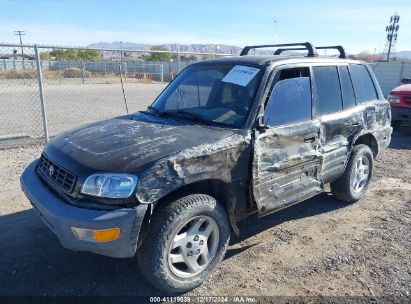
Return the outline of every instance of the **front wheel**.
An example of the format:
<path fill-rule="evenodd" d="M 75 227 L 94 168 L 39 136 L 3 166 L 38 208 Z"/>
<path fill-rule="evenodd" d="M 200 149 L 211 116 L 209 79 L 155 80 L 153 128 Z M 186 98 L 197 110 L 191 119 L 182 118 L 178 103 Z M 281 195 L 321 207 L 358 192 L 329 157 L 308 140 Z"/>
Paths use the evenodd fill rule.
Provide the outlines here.
<path fill-rule="evenodd" d="M 333 195 L 338 199 L 352 204 L 362 198 L 371 180 L 373 171 L 373 155 L 371 149 L 366 145 L 361 144 L 353 147 L 351 155 L 346 168 L 342 176 L 335 181 L 331 183 L 331 190 Z"/>
<path fill-rule="evenodd" d="M 210 196 L 201 194 L 196 194 L 184 197 L 169 204 L 159 206 L 152 216 L 150 229 L 142 245 L 137 254 L 140 268 L 147 279 L 157 288 L 169 293 L 180 293 L 193 289 L 209 278 L 224 257 L 230 237 L 230 229 L 226 211 L 215 199 Z"/>

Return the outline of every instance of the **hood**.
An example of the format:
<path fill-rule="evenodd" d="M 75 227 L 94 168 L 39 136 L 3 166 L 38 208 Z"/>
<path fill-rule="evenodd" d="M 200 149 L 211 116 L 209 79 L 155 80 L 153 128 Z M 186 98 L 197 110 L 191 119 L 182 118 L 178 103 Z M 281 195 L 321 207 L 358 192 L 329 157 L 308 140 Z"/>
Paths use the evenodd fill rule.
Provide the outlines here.
<path fill-rule="evenodd" d="M 158 117 L 143 113 L 125 116 L 99 122 L 75 129 L 62 134 L 51 141 L 45 149 L 45 153 L 56 162 L 64 167 L 77 173 L 89 174 L 95 172 L 139 172 L 159 159 L 167 157 L 184 150 L 192 148 L 197 146 L 215 142 L 233 134 L 232 130 L 199 125 L 191 122 L 175 119 Z"/>
<path fill-rule="evenodd" d="M 411 94 L 411 84 L 403 84 L 405 85 L 401 85 L 392 90 L 391 93 L 402 94 Z"/>

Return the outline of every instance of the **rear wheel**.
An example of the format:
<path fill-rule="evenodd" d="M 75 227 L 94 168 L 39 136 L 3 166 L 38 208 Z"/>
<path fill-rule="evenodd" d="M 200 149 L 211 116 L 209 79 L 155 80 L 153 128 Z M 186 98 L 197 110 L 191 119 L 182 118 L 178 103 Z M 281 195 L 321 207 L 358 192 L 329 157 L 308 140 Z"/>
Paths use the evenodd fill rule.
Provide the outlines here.
<path fill-rule="evenodd" d="M 399 131 L 399 130 L 401 126 L 401 121 L 397 120 L 393 120 L 391 123 L 392 126 L 394 131 Z"/>
<path fill-rule="evenodd" d="M 170 204 L 160 206 L 155 211 L 151 220 L 151 227 L 142 245 L 137 254 L 140 268 L 147 279 L 158 289 L 171 293 L 179 293 L 193 289 L 209 278 L 224 257 L 230 237 L 230 229 L 226 212 L 223 206 L 217 203 L 215 199 L 207 195 L 198 194 L 184 197 Z"/>
<path fill-rule="evenodd" d="M 342 176 L 331 184 L 331 190 L 333 195 L 340 200 L 351 203 L 355 202 L 362 198 L 371 180 L 373 171 L 373 155 L 371 149 L 366 145 L 361 144 L 353 147 L 352 153 L 346 168 Z"/>

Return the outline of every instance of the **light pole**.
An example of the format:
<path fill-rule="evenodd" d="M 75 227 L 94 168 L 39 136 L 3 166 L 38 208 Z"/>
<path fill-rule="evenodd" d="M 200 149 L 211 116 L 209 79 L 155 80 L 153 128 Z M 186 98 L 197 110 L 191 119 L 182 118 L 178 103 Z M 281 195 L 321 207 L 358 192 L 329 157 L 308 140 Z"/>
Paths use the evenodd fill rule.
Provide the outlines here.
<path fill-rule="evenodd" d="M 272 21 L 274 22 L 274 45 L 276 44 L 277 36 L 277 27 L 278 21 L 276 20 Z"/>
<path fill-rule="evenodd" d="M 214 58 L 217 58 L 217 53 L 220 49 L 220 45 L 212 45 L 211 48 L 214 49 Z"/>

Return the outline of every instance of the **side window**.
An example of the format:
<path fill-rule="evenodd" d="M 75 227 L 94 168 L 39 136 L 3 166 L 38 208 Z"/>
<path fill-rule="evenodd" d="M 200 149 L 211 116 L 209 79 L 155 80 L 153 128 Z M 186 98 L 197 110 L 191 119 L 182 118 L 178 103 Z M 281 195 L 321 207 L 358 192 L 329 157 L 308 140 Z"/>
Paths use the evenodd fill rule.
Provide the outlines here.
<path fill-rule="evenodd" d="M 272 90 L 265 109 L 265 123 L 270 126 L 277 126 L 290 123 L 295 123 L 310 120 L 311 116 L 312 103 L 311 96 L 311 86 L 308 68 L 300 68 L 298 69 L 285 69 L 278 72 L 275 76 Z"/>
<path fill-rule="evenodd" d="M 348 69 L 348 67 L 344 66 L 339 66 L 338 68 L 340 79 L 342 91 L 343 101 L 343 108 L 346 109 L 350 108 L 354 106 L 355 106 L 355 98 L 354 91 L 350 75 Z"/>
<path fill-rule="evenodd" d="M 357 64 L 351 64 L 350 67 L 350 72 L 355 92 L 357 103 L 361 103 L 376 99 L 377 99 L 377 94 L 373 82 L 367 69 L 365 66 Z"/>
<path fill-rule="evenodd" d="M 317 92 L 318 106 L 320 115 L 325 115 L 330 113 L 337 112 L 342 110 L 342 101 L 340 85 L 338 74 L 336 66 L 325 66 L 323 67 L 313 67 L 313 71 L 314 75 Z"/>

